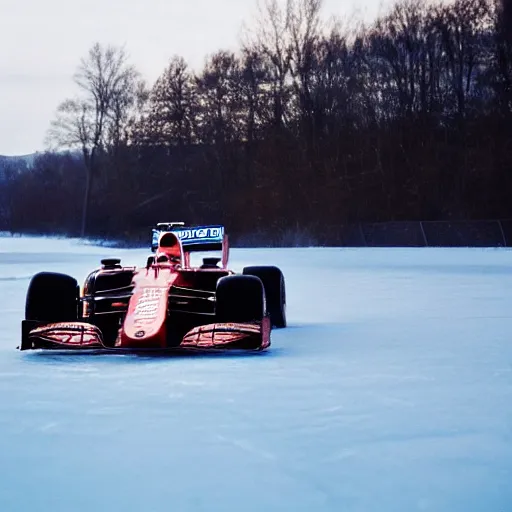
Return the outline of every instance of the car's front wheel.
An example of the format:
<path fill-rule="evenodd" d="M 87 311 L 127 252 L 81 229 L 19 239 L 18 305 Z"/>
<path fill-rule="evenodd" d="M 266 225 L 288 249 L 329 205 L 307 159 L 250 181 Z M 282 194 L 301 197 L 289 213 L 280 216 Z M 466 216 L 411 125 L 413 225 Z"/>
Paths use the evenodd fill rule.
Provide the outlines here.
<path fill-rule="evenodd" d="M 216 303 L 215 307 L 216 321 L 221 323 L 228 322 L 243 323 L 263 320 L 265 313 L 265 293 L 263 284 L 259 278 L 254 276 L 232 275 L 219 279 L 216 289 Z"/>
<path fill-rule="evenodd" d="M 284 275 L 278 267 L 272 266 L 252 266 L 243 268 L 243 275 L 246 276 L 252 275 L 258 277 L 262 282 L 265 290 L 267 311 L 270 317 L 273 327 L 279 328 L 283 328 L 287 326 L 286 311 L 286 292 Z"/>
<path fill-rule="evenodd" d="M 78 317 L 79 293 L 78 281 L 70 276 L 60 273 L 46 272 L 42 272 L 33 276 L 31 280 L 27 291 L 25 309 L 25 320 L 48 322 L 56 322 L 77 321 Z"/>

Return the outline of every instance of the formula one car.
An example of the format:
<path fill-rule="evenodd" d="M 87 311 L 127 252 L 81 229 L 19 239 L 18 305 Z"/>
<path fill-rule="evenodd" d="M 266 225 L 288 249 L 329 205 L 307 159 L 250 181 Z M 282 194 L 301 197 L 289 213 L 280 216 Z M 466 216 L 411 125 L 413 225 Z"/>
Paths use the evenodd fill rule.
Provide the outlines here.
<path fill-rule="evenodd" d="M 286 297 L 284 276 L 279 268 L 272 266 L 245 267 L 240 275 L 228 269 L 229 246 L 223 225 L 187 227 L 181 223 L 160 223 L 153 229 L 152 252 L 143 268 L 122 266 L 120 259 L 110 258 L 101 260 L 101 267 L 89 273 L 81 290 L 76 279 L 64 274 L 44 272 L 34 275 L 28 287 L 20 350 L 39 349 L 96 349 L 117 351 L 242 349 L 259 351 L 270 347 L 270 332 L 273 327 L 282 328 L 286 326 Z M 221 257 L 203 257 L 201 265 L 191 266 L 191 253 L 221 251 Z"/>

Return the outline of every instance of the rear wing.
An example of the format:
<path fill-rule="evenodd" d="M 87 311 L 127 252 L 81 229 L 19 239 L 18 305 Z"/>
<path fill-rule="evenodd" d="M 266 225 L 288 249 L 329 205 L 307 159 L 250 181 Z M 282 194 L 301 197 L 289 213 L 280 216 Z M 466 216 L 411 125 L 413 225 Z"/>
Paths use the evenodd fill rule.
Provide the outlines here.
<path fill-rule="evenodd" d="M 210 251 L 217 250 L 222 250 L 225 232 L 222 225 L 208 226 L 186 227 L 180 226 L 172 226 L 168 230 L 166 226 L 157 225 L 157 228 L 152 230 L 152 251 L 155 252 L 157 250 L 160 238 L 163 233 L 172 232 L 177 235 L 181 242 L 185 252 Z"/>
<path fill-rule="evenodd" d="M 183 223 L 159 223 L 152 231 L 152 252 L 156 252 L 159 246 L 160 237 L 165 233 L 172 232 L 178 237 L 181 243 L 186 260 L 189 261 L 189 254 L 193 252 L 222 251 L 222 267 L 226 268 L 229 256 L 229 247 L 227 235 L 225 232 L 224 226 L 220 225 L 203 226 L 185 227 Z"/>

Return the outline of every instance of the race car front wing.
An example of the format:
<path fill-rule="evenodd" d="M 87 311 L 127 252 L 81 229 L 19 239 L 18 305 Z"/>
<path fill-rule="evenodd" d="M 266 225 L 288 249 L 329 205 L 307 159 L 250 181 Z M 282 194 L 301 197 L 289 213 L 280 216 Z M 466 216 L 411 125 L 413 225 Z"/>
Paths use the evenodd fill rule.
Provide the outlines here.
<path fill-rule="evenodd" d="M 18 349 L 23 350 L 51 349 L 68 350 L 99 350 L 132 352 L 149 350 L 142 344 L 138 347 L 123 348 L 118 341 L 114 346 L 108 346 L 104 343 L 103 334 L 97 326 L 84 322 L 73 322 L 43 323 L 31 321 L 22 321 L 22 341 Z M 214 323 L 195 327 L 186 333 L 179 344 L 162 350 L 168 351 L 185 350 L 241 350 L 262 351 L 270 346 L 271 321 L 267 316 L 262 321 L 250 323 Z"/>

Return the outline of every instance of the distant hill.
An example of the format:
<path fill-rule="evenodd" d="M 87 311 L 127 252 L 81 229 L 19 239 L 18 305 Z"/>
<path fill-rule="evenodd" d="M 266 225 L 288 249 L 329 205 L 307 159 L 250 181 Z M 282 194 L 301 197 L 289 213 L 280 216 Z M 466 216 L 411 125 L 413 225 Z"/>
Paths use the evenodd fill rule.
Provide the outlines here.
<path fill-rule="evenodd" d="M 29 166 L 33 165 L 34 161 L 37 156 L 41 154 L 40 152 L 35 152 L 35 153 L 24 155 L 18 155 L 10 156 L 0 155 L 0 164 L 10 162 L 17 161 L 21 160 L 26 162 Z"/>
<path fill-rule="evenodd" d="M 0 180 L 3 176 L 3 172 L 6 167 L 14 165 L 19 168 L 20 166 L 29 169 L 34 165 L 36 158 L 46 153 L 40 151 L 31 154 L 19 155 L 5 156 L 7 155 L 0 155 Z M 63 154 L 69 153 L 77 158 L 81 158 L 81 151 L 58 151 L 53 154 Z"/>
<path fill-rule="evenodd" d="M 11 156 L 0 155 L 0 183 L 5 179 L 5 173 L 8 168 L 25 169 L 30 169 L 33 165 L 36 158 L 41 153 L 37 152 L 32 154 Z"/>

